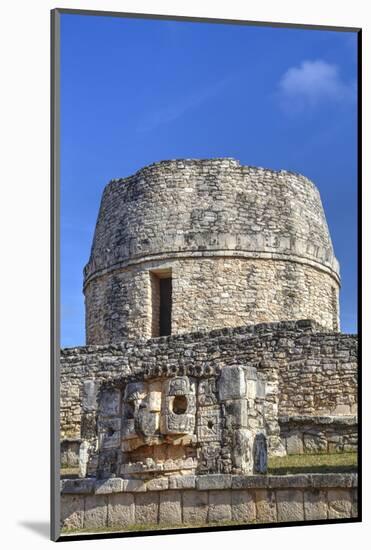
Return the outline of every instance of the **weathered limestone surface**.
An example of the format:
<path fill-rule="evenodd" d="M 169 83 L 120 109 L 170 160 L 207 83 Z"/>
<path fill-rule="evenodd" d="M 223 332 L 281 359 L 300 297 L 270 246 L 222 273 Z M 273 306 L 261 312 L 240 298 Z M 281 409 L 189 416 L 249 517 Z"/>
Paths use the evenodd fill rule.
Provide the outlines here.
<path fill-rule="evenodd" d="M 90 282 L 85 290 L 87 308 L 86 319 L 89 344 L 101 344 L 118 342 L 130 338 L 158 336 L 153 334 L 152 317 L 151 285 L 150 272 L 163 269 L 172 270 L 172 334 L 178 334 L 201 330 L 205 330 L 295 319 L 312 318 L 319 322 L 328 330 L 334 330 L 333 294 L 337 284 L 330 274 L 321 272 L 312 266 L 275 259 L 237 259 L 213 258 L 180 259 L 148 262 L 112 274 L 107 274 Z M 98 323 L 101 310 L 106 313 Z"/>
<path fill-rule="evenodd" d="M 182 524 L 182 506 L 181 495 L 180 491 L 168 491 L 160 493 L 159 518 L 159 523 L 170 524 Z"/>
<path fill-rule="evenodd" d="M 231 502 L 232 520 L 236 521 L 240 521 L 242 523 L 253 523 L 256 519 L 256 506 L 255 501 L 252 494 L 246 491 L 240 490 L 231 491 Z"/>
<path fill-rule="evenodd" d="M 260 489 L 255 492 L 256 506 L 257 522 L 262 523 L 271 523 L 277 521 L 277 514 L 276 495 L 274 490 L 268 489 Z"/>
<path fill-rule="evenodd" d="M 339 330 L 339 268 L 334 253 L 319 193 L 313 182 L 298 174 L 239 165 L 235 159 L 185 160 L 160 162 L 144 168 L 128 178 L 112 181 L 106 186 L 102 199 L 89 262 L 85 268 L 84 289 L 86 300 L 86 331 L 88 344 L 103 344 L 141 336 L 148 338 L 153 334 L 152 303 L 158 298 L 153 291 L 150 271 L 170 270 L 173 282 L 172 333 L 177 334 L 202 329 L 210 330 L 218 328 L 294 319 L 312 318 L 330 330 Z"/>
<path fill-rule="evenodd" d="M 135 493 L 135 524 L 158 524 L 159 504 L 159 492 L 146 492 L 144 493 Z"/>
<path fill-rule="evenodd" d="M 131 493 L 120 493 L 118 494 L 113 494 L 109 500 L 108 511 L 108 526 L 110 527 L 120 525 L 124 526 L 131 525 L 135 523 L 135 512 L 134 495 Z"/>
<path fill-rule="evenodd" d="M 96 481 L 91 489 L 93 493 L 83 493 L 86 488 L 85 480 L 77 480 L 77 484 L 81 483 L 80 494 L 76 494 L 77 486 L 69 480 L 62 481 L 62 497 L 61 501 L 62 513 L 61 523 L 63 529 L 91 529 L 107 526 L 121 529 L 136 524 L 148 525 L 159 524 L 166 526 L 217 524 L 232 520 L 244 523 L 265 523 L 350 518 L 357 518 L 357 474 L 303 474 L 287 476 L 226 476 L 226 482 L 218 484 L 225 489 L 169 489 L 159 483 L 157 492 L 151 489 L 150 481 L 144 484 L 144 491 L 135 493 L 125 489 L 124 483 L 122 492 L 116 493 L 112 485 L 112 492 L 105 495 L 97 494 L 101 485 Z M 213 476 L 209 475 L 210 483 L 201 485 L 212 487 Z M 183 482 L 186 476 L 178 476 Z"/>
<path fill-rule="evenodd" d="M 104 495 L 88 495 L 85 499 L 84 524 L 84 528 L 92 528 L 92 529 L 107 526 L 108 506 L 108 497 Z"/>
<path fill-rule="evenodd" d="M 327 519 L 328 515 L 328 511 L 327 496 L 326 491 L 318 489 L 314 489 L 308 490 L 304 493 L 304 512 L 305 520 L 322 520 Z"/>
<path fill-rule="evenodd" d="M 188 490 L 190 491 L 184 491 L 183 496 L 183 520 L 185 524 L 199 524 L 206 523 L 208 514 L 208 491 Z"/>
<path fill-rule="evenodd" d="M 62 494 L 60 503 L 61 513 L 61 525 L 66 529 L 82 529 L 84 522 L 84 513 L 85 501 L 84 496 L 71 494 Z"/>
<path fill-rule="evenodd" d="M 219 490 L 211 490 L 209 493 L 209 506 L 208 519 L 209 523 L 213 523 L 225 521 L 229 521 L 232 519 L 231 500 L 231 491 Z"/>
<path fill-rule="evenodd" d="M 238 364 L 255 366 L 257 374 L 256 391 L 262 386 L 265 394 L 265 414 L 269 452 L 293 453 L 310 452 L 321 450 L 332 452 L 356 450 L 357 441 L 356 409 L 357 401 L 357 336 L 322 332 L 322 328 L 312 321 L 290 321 L 164 337 L 147 340 L 141 339 L 125 341 L 120 344 L 74 348 L 61 350 L 61 439 L 71 438 L 75 447 L 75 441 L 89 440 L 95 437 L 98 402 L 96 393 L 102 384 L 131 374 L 148 378 L 157 374 L 163 376 L 192 375 L 211 377 L 219 370 Z M 233 403 L 226 405 L 233 408 L 234 419 L 238 414 L 242 428 L 247 418 L 236 397 Z M 224 377 L 229 376 L 232 371 L 227 371 Z M 255 398 L 260 399 L 258 392 Z"/>
<path fill-rule="evenodd" d="M 301 521 L 304 519 L 303 498 L 303 492 L 299 490 L 291 489 L 276 490 L 277 516 L 278 521 Z"/>
<path fill-rule="evenodd" d="M 357 417 L 352 415 L 342 416 L 322 416 L 297 415 L 289 416 L 279 417 L 280 431 L 281 440 L 288 454 L 316 453 L 327 452 L 331 453 L 356 452 L 358 447 L 358 428 Z"/>
<path fill-rule="evenodd" d="M 328 514 L 330 519 L 334 518 L 351 517 L 351 514 L 353 497 L 352 493 L 348 490 L 335 488 L 328 491 Z"/>

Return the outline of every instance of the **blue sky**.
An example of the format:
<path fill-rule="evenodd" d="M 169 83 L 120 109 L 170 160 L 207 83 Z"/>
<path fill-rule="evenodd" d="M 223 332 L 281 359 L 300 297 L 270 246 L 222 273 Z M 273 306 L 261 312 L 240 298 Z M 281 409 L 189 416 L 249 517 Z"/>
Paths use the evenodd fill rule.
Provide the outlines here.
<path fill-rule="evenodd" d="M 84 344 L 84 301 L 82 291 L 82 270 L 88 259 L 102 191 L 110 179 L 128 176 L 143 166 L 159 160 L 181 158 L 235 157 L 245 164 L 300 172 L 314 181 L 320 191 L 337 256 L 341 266 L 341 328 L 343 332 L 357 332 L 357 298 L 357 128 L 356 95 L 357 62 L 356 33 L 155 20 L 131 19 L 63 14 L 61 18 L 61 344 L 66 347 Z"/>

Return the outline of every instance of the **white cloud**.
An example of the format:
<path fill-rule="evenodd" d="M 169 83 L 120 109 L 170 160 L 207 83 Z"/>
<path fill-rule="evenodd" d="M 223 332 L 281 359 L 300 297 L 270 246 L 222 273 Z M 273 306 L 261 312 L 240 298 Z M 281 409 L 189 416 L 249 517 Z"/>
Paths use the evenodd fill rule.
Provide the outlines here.
<path fill-rule="evenodd" d="M 356 86 L 354 81 L 350 83 L 343 81 L 340 76 L 338 66 L 322 60 L 315 60 L 313 61 L 303 61 L 300 66 L 289 68 L 282 77 L 279 83 L 279 93 L 284 107 L 313 107 L 325 101 L 339 102 L 352 101 L 356 98 Z"/>

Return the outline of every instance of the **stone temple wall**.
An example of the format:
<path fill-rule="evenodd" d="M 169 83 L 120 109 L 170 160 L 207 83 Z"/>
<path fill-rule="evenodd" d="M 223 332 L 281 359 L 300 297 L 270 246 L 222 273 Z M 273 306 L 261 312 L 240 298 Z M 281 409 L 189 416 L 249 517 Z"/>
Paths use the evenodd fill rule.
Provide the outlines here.
<path fill-rule="evenodd" d="M 153 307 L 157 297 L 152 291 L 151 274 L 167 273 L 172 279 L 172 334 L 176 334 L 259 323 L 312 318 L 329 330 L 339 330 L 339 266 L 335 257 L 319 193 L 314 184 L 303 176 L 294 173 L 242 166 L 234 159 L 164 161 L 144 168 L 131 177 L 110 182 L 104 190 L 89 261 L 84 270 L 84 288 L 86 308 L 86 334 L 88 344 L 104 344 L 132 338 L 153 336 Z"/>
<path fill-rule="evenodd" d="M 322 332 L 321 327 L 312 321 L 292 321 L 218 330 L 150 339 L 129 340 L 116 344 L 65 349 L 61 353 L 61 438 L 72 443 L 90 439 L 96 428 L 97 408 L 96 396 L 101 385 L 130 373 L 141 375 L 154 369 L 167 369 L 175 376 L 180 373 L 191 375 L 195 372 L 240 364 L 254 367 L 265 384 L 266 416 L 266 430 L 270 453 L 305 452 L 324 449 L 323 444 L 331 451 L 355 449 L 357 437 L 356 414 L 357 392 L 357 336 Z M 322 421 L 324 416 L 328 417 L 327 422 Z"/>
<path fill-rule="evenodd" d="M 316 333 L 301 336 L 295 339 L 288 338 L 280 343 L 287 348 L 287 368 L 279 368 L 280 385 L 279 414 L 284 415 L 332 416 L 353 415 L 357 414 L 357 362 L 358 344 L 357 337 L 353 335 L 328 333 Z"/>

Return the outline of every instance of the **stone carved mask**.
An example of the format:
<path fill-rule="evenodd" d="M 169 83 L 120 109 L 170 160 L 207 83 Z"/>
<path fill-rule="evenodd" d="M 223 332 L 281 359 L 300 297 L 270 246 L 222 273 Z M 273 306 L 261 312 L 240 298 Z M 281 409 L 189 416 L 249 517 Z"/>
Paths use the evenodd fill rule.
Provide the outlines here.
<path fill-rule="evenodd" d="M 266 471 L 267 449 L 264 424 L 264 408 L 256 409 L 257 383 L 256 368 L 236 365 L 224 368 L 218 377 L 197 377 L 191 376 L 157 377 L 128 382 L 103 390 L 101 394 L 98 419 L 98 449 L 100 475 L 118 474 L 127 477 L 150 477 L 156 475 L 223 472 L 228 473 L 262 473 Z"/>
<path fill-rule="evenodd" d="M 132 382 L 127 384 L 124 391 L 122 405 L 122 449 L 124 456 L 123 473 L 138 473 L 151 470 L 155 471 L 163 469 L 194 469 L 195 465 L 193 458 L 192 445 L 196 439 L 195 433 L 196 413 L 196 389 L 195 382 L 188 377 L 177 377 L 170 379 L 156 379 L 143 382 Z"/>

